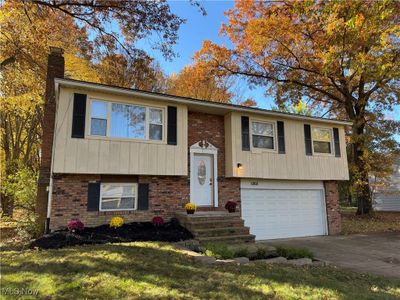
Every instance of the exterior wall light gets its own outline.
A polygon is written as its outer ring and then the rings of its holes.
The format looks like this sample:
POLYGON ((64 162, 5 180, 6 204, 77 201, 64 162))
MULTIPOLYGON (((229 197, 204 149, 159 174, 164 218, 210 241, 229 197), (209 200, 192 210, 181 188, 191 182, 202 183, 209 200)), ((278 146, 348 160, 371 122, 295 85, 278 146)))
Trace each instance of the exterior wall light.
POLYGON ((239 169, 243 169, 242 163, 237 163, 237 168, 239 169))

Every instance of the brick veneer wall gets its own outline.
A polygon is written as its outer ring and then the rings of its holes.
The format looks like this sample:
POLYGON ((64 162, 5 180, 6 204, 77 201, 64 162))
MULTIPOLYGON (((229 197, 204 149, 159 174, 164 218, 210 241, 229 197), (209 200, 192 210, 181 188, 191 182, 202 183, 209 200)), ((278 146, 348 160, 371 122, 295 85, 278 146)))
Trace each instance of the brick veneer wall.
POLYGON ((56 174, 54 177, 52 206, 50 227, 52 230, 61 228, 65 228, 68 221, 73 218, 78 218, 87 226, 96 226, 108 223, 111 218, 116 215, 123 216, 126 222, 141 221, 149 221, 156 215, 161 216, 166 219, 173 217, 175 211, 183 210, 183 206, 186 201, 189 189, 187 178, 178 176, 139 176, 137 180, 140 183, 149 183, 149 210, 145 211, 123 211, 113 212, 87 211, 88 182, 93 181, 101 181, 101 175, 56 174))
MULTIPOLYGON (((87 211, 87 195, 88 183, 91 181, 98 181, 102 179, 101 175, 57 174, 53 176, 53 192, 50 228, 53 230, 59 228, 64 228, 69 220, 73 218, 78 218, 85 223, 86 226, 95 226, 108 223, 112 216, 117 215, 122 215, 127 222, 136 221, 149 221, 154 215, 160 215, 167 219, 171 218, 176 210, 183 210, 183 205, 188 201, 190 193, 189 176, 138 176, 136 180, 140 183, 149 183, 149 211, 141 211, 101 212, 87 211)), ((201 140, 206 140, 218 148, 218 185, 219 209, 223 210, 226 202, 230 200, 236 201, 240 204, 240 178, 225 178, 225 162, 224 117, 222 116, 199 113, 189 112, 188 127, 188 147, 201 140)), ((107 179, 112 181, 112 176, 108 175, 107 179)))
POLYGON ((339 195, 338 186, 336 181, 325 181, 324 184, 326 204, 327 216, 328 226, 328 230, 330 235, 335 235, 340 234, 341 230, 341 218, 339 200, 339 195))
MULTIPOLYGON (((225 203, 228 201, 235 201, 240 204, 240 178, 225 178, 225 139, 224 116, 193 112, 189 112, 188 117, 188 145, 189 147, 199 141, 204 140, 214 145, 218 150, 217 164, 218 174, 218 203, 219 209, 224 210, 225 203)), ((190 165, 188 169, 190 171, 190 165)))

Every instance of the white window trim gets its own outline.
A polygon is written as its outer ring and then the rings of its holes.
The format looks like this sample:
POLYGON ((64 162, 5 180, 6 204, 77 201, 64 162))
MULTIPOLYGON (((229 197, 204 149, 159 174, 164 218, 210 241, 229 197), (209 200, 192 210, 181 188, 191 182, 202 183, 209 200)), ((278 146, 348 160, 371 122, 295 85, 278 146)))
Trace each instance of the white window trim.
POLYGON ((252 152, 277 152, 277 128, 276 121, 271 121, 251 118, 250 121, 249 127, 250 135, 250 145, 252 152), (273 138, 273 142, 274 148, 271 149, 267 148, 258 148, 253 146, 253 134, 252 123, 254 122, 260 123, 271 124, 273 127, 273 136, 265 135, 260 135, 263 136, 271 137, 273 138))
MULTIPOLYGON (((311 126, 311 133, 312 151, 313 155, 319 156, 333 156, 334 154, 334 148, 333 133, 333 129, 329 127, 313 126, 311 126), (314 129, 320 129, 329 130, 330 134, 330 153, 325 153, 315 152, 314 149, 314 142, 313 133, 314 129)), ((326 142, 324 141, 319 141, 320 142, 326 142)), ((318 140, 316 140, 317 142, 318 142, 318 140)))
POLYGON ((90 98, 87 105, 87 115, 86 119, 88 124, 86 132, 86 137, 92 139, 100 139, 102 140, 107 139, 117 141, 133 141, 137 142, 165 144, 166 142, 166 135, 167 131, 166 126, 166 107, 162 106, 151 106, 138 103, 107 100, 99 98, 90 98), (139 106, 145 108, 145 139, 132 138, 116 137, 111 136, 111 111, 113 103, 118 104, 139 106), (91 120, 92 122, 91 113, 92 101, 99 101, 107 103, 107 122, 106 135, 104 136, 91 134, 91 120), (155 140, 149 139, 149 130, 150 120, 149 115, 150 109, 157 109, 162 111, 162 124, 158 125, 162 125, 162 140, 155 140))
POLYGON ((136 183, 129 183, 123 182, 125 183, 115 182, 103 182, 101 183, 100 184, 100 192, 99 207, 99 211, 105 211, 103 212, 112 211, 133 211, 137 210, 138 202, 138 184, 136 183), (118 209, 102 209, 101 204, 102 204, 103 184, 111 184, 123 186, 135 186, 135 193, 134 198, 135 196, 134 204, 134 208, 118 209))

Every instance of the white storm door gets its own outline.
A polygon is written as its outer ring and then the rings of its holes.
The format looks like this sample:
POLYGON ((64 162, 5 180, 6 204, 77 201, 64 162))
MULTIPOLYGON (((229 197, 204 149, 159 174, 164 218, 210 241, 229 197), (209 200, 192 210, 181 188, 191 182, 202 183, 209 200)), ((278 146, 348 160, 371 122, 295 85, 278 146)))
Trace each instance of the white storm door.
POLYGON ((213 202, 213 178, 214 174, 213 165, 213 159, 212 155, 206 154, 196 154, 195 152, 193 163, 191 175, 192 184, 193 190, 191 194, 192 196, 191 202, 195 203, 198 206, 212 206, 213 202))

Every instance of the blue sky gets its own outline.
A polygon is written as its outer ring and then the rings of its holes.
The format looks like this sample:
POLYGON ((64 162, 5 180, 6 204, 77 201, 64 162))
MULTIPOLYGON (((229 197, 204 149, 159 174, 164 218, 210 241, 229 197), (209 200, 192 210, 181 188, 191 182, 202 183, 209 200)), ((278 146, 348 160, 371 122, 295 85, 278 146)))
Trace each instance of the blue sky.
MULTIPOLYGON (((186 23, 182 25, 179 31, 179 39, 177 43, 173 48, 179 56, 171 61, 166 61, 159 51, 151 49, 150 42, 140 41, 140 46, 144 48, 147 52, 159 62, 162 68, 167 74, 178 73, 186 65, 192 63, 192 58, 195 52, 201 49, 203 40, 211 40, 219 44, 223 45, 231 46, 230 40, 218 34, 222 23, 228 20, 223 13, 234 6, 234 1, 204 1, 202 4, 208 14, 204 17, 196 7, 185 1, 169 1, 172 11, 179 16, 186 19, 186 23)), ((240 80, 241 85, 240 90, 243 94, 243 98, 252 98, 257 101, 259 107, 270 108, 273 103, 273 99, 265 96, 263 88, 256 88, 250 89, 244 80, 240 80)))
MULTIPOLYGON (((229 41, 226 37, 219 36, 219 31, 222 23, 227 21, 224 12, 233 7, 234 1, 203 1, 202 4, 206 10, 207 15, 203 16, 196 7, 191 5, 186 1, 169 1, 172 11, 179 16, 186 19, 186 23, 182 25, 179 31, 179 39, 177 43, 174 47, 175 52, 180 56, 170 61, 166 61, 159 51, 151 49, 150 43, 145 41, 140 41, 140 47, 144 48, 145 50, 159 62, 163 70, 168 74, 177 73, 186 65, 192 63, 193 54, 201 48, 203 40, 209 39, 219 44, 231 45, 229 41)), ((273 99, 264 95, 264 89, 260 88, 250 89, 245 81, 241 80, 239 84, 243 85, 239 88, 243 91, 243 96, 246 98, 250 97, 257 101, 259 107, 270 108, 273 103, 273 99)), ((400 106, 397 106, 393 112, 388 112, 387 115, 388 118, 400 120, 400 106)))

